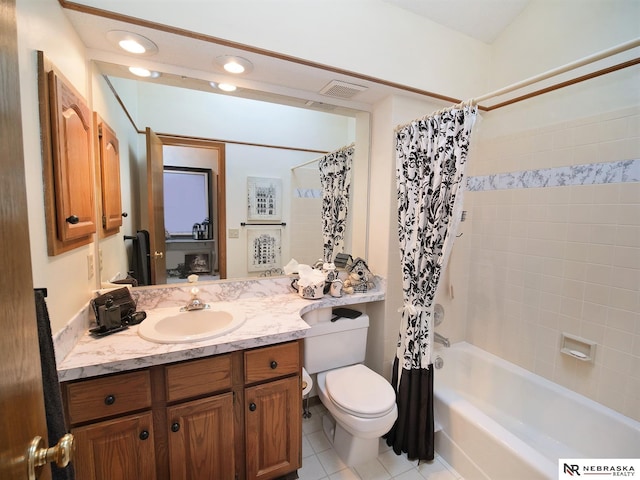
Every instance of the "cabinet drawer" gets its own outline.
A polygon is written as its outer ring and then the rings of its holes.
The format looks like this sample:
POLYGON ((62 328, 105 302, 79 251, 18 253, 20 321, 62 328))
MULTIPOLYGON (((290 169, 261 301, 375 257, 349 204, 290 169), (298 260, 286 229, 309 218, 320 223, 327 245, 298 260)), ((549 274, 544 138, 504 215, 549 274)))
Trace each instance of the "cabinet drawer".
POLYGON ((148 371, 141 371, 82 381, 65 385, 70 424, 74 424, 105 417, 125 413, 150 407, 151 403, 150 376, 148 371))
POLYGON ((218 356, 171 365, 166 367, 167 401, 171 402, 231 388, 232 384, 232 364, 230 354, 218 356))
POLYGON ((244 352, 245 383, 253 383, 283 376, 283 375, 296 374, 300 371, 299 345, 297 341, 284 344, 276 345, 248 351, 244 352))

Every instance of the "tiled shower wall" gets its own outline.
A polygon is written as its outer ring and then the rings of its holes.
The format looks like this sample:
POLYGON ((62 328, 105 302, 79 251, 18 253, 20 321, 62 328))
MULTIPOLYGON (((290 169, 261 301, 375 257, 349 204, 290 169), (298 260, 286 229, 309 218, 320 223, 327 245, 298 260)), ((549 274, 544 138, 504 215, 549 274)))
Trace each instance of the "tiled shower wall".
POLYGON ((470 235, 466 339, 473 344, 640 421, 640 182, 640 107, 623 110, 510 135, 479 140, 469 166, 469 189, 465 196, 466 223, 464 235, 470 235), (584 362, 560 353, 562 331, 597 342, 595 363, 584 362))
MULTIPOLYGON (((290 252, 291 258, 295 259, 300 263, 313 264, 323 255, 323 241, 321 224, 319 220, 322 215, 322 192, 317 167, 315 168, 299 168, 293 171, 291 178, 291 224, 286 228, 290 228, 291 244, 290 252)), ((283 258, 283 263, 285 264, 291 259, 283 258)))

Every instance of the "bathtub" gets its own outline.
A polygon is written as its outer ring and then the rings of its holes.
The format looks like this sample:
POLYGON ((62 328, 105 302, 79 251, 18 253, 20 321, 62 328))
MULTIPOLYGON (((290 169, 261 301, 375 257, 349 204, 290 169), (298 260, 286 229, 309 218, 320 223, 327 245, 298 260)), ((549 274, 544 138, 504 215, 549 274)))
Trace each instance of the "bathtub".
POLYGON ((465 342, 459 342, 448 348, 437 348, 433 355, 442 357, 445 365, 434 373, 434 407, 436 427, 435 447, 437 452, 467 480, 503 480, 556 479, 558 475, 558 458, 640 458, 640 422, 635 421, 583 396, 543 378, 465 342))

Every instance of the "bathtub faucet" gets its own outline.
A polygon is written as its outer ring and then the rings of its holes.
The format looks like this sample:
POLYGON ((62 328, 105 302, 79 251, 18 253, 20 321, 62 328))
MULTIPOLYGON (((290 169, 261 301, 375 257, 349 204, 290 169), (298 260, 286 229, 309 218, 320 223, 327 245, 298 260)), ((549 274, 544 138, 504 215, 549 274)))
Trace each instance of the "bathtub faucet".
POLYGON ((450 343, 449 339, 443 336, 437 332, 434 332, 435 336, 435 342, 438 343, 442 344, 446 348, 450 347, 450 343))

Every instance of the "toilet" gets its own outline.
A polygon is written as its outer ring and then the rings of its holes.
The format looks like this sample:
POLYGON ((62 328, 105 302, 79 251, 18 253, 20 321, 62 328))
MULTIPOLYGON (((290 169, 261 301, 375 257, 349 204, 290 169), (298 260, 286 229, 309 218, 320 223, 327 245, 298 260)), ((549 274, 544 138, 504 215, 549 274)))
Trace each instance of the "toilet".
POLYGON ((310 374, 317 374, 315 383, 319 399, 331 415, 323 418, 323 430, 336 452, 347 465, 352 466, 378 457, 379 438, 390 430, 397 418, 395 391, 386 379, 362 364, 365 358, 367 332, 370 318, 364 313, 360 317, 353 319, 341 318, 334 322, 328 320, 324 321, 310 322, 311 328, 307 330, 304 342, 304 368, 310 374))

